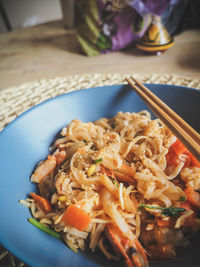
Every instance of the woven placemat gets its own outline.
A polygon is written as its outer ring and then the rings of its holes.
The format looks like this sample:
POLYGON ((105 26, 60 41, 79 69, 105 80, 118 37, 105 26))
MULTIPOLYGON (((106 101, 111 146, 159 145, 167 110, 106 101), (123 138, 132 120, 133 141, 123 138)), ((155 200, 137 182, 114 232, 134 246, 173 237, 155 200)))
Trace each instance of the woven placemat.
MULTIPOLYGON (((44 79, 20 85, 20 86, 10 88, 0 91, 0 131, 9 123, 13 120, 19 115, 31 107, 53 97, 72 91, 99 86, 119 84, 124 83, 124 78, 130 75, 109 74, 107 75, 99 74, 95 74, 91 75, 80 75, 64 77, 59 77, 52 79, 44 79)), ((191 77, 183 77, 175 75, 139 75, 137 74, 133 76, 139 79, 143 82, 148 83, 152 83, 169 84, 180 85, 200 89, 200 80, 189 78, 191 77)), ((6 250, 0 245, 0 266, 25 266, 24 264, 14 257, 6 250)))
MULTIPOLYGON (((110 74, 106 75, 100 74, 94 74, 92 75, 80 75, 64 77, 58 77, 54 79, 44 79, 20 85, 20 86, 10 88, 0 91, 0 131, 9 123, 14 119, 20 114, 31 107, 48 99, 71 91, 98 86, 110 85, 124 83, 124 79, 128 75, 110 74)), ((181 85, 200 89, 200 80, 194 79, 187 77, 183 77, 175 75, 140 75, 136 74, 135 77, 146 83, 153 83, 170 84, 181 85)))

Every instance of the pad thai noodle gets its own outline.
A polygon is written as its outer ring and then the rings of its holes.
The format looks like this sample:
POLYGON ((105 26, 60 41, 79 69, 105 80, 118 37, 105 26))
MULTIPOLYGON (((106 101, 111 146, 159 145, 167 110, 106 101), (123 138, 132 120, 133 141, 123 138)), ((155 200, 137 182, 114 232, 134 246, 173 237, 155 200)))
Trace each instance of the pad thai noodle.
POLYGON ((200 207, 200 163, 166 127, 157 119, 152 120, 149 111, 142 111, 138 113, 118 112, 113 118, 101 118, 94 122, 83 122, 76 119, 71 121, 61 132, 60 136, 53 145, 47 158, 39 163, 31 177, 31 181, 37 184, 38 192, 30 193, 30 197, 25 201, 20 201, 30 208, 32 214, 35 219, 31 218, 30 222, 41 229, 61 239, 74 251, 89 249, 93 252, 98 248, 110 260, 118 260, 124 262, 125 266, 148 266, 148 261, 163 261, 176 259, 177 247, 184 247, 188 245, 190 237, 196 233, 200 225, 198 214, 200 207))

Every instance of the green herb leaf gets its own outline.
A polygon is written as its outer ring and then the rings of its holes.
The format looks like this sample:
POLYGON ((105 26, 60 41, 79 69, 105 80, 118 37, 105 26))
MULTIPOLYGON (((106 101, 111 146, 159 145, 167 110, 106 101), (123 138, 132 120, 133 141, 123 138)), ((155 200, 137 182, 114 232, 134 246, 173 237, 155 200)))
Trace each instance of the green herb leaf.
POLYGON ((177 216, 179 213, 187 211, 185 210, 187 209, 176 207, 169 207, 171 208, 167 208, 163 210, 161 214, 165 216, 171 217, 172 216, 177 216))
POLYGON ((95 159, 94 164, 96 164, 101 163, 103 160, 103 158, 100 158, 96 160, 95 159))
POLYGON ((140 207, 145 207, 151 209, 157 209, 162 210, 161 214, 165 216, 171 217, 172 216, 177 216, 179 213, 187 211, 185 210, 187 209, 176 207, 172 207, 166 208, 157 206, 153 206, 149 205, 141 204, 140 207))
POLYGON ((51 230, 49 227, 45 226, 44 225, 40 223, 36 220, 32 218, 29 218, 28 221, 33 225, 39 229, 56 238, 61 239, 61 238, 60 234, 55 231, 51 230))
POLYGON ((184 202, 182 203, 186 202, 186 197, 184 196, 180 196, 180 202, 184 202))

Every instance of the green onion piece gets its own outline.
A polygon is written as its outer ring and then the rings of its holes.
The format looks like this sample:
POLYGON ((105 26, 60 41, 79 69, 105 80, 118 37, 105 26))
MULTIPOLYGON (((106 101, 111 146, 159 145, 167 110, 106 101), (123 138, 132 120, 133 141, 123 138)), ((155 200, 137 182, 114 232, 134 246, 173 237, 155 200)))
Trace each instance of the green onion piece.
POLYGON ((145 207, 151 209, 157 209, 164 210, 165 208, 164 207, 154 206, 144 204, 140 204, 140 207, 145 207))
POLYGON ((103 160, 103 158, 100 158, 96 160, 95 159, 94 164, 96 164, 101 163, 103 160))
POLYGON ((118 187, 119 187, 119 183, 114 179, 112 181, 115 186, 118 187))
POLYGON ((52 236, 56 238, 61 239, 61 238, 60 234, 55 231, 51 230, 49 227, 45 226, 44 225, 40 223, 36 220, 32 218, 29 218, 28 221, 33 225, 43 231, 52 236))
POLYGON ((140 208, 143 207, 145 207, 151 209, 157 209, 162 210, 161 214, 165 216, 169 216, 168 217, 172 216, 176 216, 181 212, 185 212, 186 210, 187 209, 176 207, 171 207, 167 208, 156 206, 154 206, 142 204, 141 203, 140 208))

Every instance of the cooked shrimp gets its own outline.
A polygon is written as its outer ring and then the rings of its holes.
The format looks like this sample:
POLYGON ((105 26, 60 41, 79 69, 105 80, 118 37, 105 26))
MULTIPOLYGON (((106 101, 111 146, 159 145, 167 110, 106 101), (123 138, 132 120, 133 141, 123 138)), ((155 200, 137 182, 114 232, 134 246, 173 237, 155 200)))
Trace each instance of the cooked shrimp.
POLYGON ((55 169, 56 165, 56 157, 53 155, 49 155, 47 159, 40 165, 37 167, 35 171, 31 177, 31 181, 35 183, 39 183, 40 181, 46 177, 55 169))
POLYGON ((173 229, 175 228, 165 227, 160 227, 156 225, 154 225, 153 229, 149 230, 146 230, 146 227, 143 227, 142 232, 140 238, 148 252, 153 259, 164 259, 162 260, 170 259, 174 258, 176 255, 175 248, 180 245, 183 240, 183 234, 181 230, 173 229))
POLYGON ((146 267, 148 266, 148 262, 145 250, 144 249, 137 239, 135 238, 131 240, 124 236, 118 227, 112 224, 108 224, 106 228, 106 235, 112 246, 116 254, 123 257, 127 267, 146 267))
POLYGON ((56 162, 57 166, 60 166, 65 160, 67 155, 65 150, 60 150, 62 151, 56 151, 54 154, 54 155, 56 158, 56 162))
POLYGON ((122 231, 123 235, 132 240, 136 237, 135 236, 132 232, 129 227, 120 213, 117 208, 116 200, 106 188, 103 188, 102 193, 102 203, 106 214, 109 215, 120 229, 122 231))

